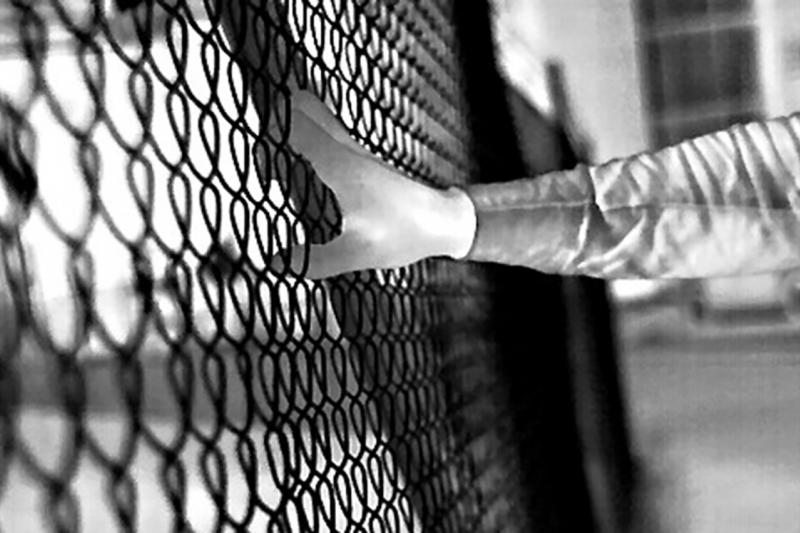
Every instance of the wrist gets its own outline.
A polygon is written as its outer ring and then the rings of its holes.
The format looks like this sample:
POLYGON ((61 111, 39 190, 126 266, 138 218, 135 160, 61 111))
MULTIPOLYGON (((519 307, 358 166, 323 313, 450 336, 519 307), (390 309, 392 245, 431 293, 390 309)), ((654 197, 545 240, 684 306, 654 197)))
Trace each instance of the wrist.
POLYGON ((475 207, 467 192, 463 189, 456 187, 452 187, 447 189, 438 191, 440 195, 440 214, 442 218, 440 241, 441 254, 455 259, 462 259, 466 257, 472 247, 477 227, 477 216, 475 207))

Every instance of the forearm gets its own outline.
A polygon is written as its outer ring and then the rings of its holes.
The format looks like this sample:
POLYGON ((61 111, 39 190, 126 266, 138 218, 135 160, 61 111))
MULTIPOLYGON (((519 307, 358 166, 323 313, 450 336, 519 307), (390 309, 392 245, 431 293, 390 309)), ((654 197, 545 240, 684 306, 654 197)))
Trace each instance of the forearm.
POLYGON ((646 153, 593 167, 582 165, 574 169, 507 183, 471 186, 467 191, 476 208, 477 230, 467 259, 528 266, 544 272, 612 278, 707 277, 800 267, 800 115, 787 118, 755 123, 700 137, 654 153, 646 153))

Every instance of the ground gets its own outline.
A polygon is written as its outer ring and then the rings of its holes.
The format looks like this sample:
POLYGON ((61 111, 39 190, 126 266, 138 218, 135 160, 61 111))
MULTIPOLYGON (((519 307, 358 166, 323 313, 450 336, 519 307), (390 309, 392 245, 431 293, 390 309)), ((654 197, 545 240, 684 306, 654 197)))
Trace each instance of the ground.
POLYGON ((624 375, 637 448, 662 486, 658 497, 672 530, 687 533, 771 533, 800 531, 800 330, 786 323, 754 327, 737 323, 695 324, 677 310, 660 310, 621 316, 624 375))

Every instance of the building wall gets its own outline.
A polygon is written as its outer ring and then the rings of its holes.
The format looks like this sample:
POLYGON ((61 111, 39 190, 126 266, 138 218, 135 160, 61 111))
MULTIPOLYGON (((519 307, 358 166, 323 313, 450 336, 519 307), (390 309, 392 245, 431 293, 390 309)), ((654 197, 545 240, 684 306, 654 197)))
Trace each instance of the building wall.
MULTIPOLYGON (((498 42, 501 60, 513 83, 547 114, 551 111, 542 66, 546 60, 557 60, 563 64, 575 118, 594 143, 594 159, 600 161, 631 154, 650 147, 649 126, 644 98, 637 37, 635 2, 628 0, 558 0, 495 0, 498 42)), ((752 0, 758 33, 759 72, 764 116, 779 116, 800 110, 800 3, 796 0, 752 0)))
POLYGON ((511 73, 522 81, 523 89, 532 94, 535 102, 544 101, 543 109, 548 112, 548 104, 541 81, 536 80, 536 71, 545 60, 553 59, 562 62, 575 119, 594 144, 594 159, 600 161, 631 154, 646 148, 648 141, 644 115, 635 34, 635 20, 630 0, 495 0, 500 51, 508 66, 523 70, 525 74, 511 73))
POLYGON ((762 69, 762 83, 764 91, 765 113, 769 116, 785 115, 800 110, 800 3, 795 0, 755 0, 761 29, 761 38, 760 49, 762 69))

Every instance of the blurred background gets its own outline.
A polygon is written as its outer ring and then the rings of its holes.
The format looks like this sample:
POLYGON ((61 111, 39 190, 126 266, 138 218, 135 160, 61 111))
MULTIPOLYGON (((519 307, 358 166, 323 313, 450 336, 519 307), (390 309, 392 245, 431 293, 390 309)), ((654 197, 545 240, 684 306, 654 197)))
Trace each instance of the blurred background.
MULTIPOLYGON (((609 285, 615 310, 623 380, 635 452, 652 471, 657 506, 666 530, 689 532, 764 532, 797 531, 800 523, 800 328, 798 319, 798 271, 748 277, 661 282, 621 281, 609 285)), ((554 116, 568 110, 573 127, 590 148, 590 159, 598 162, 664 146, 737 123, 800 111, 800 3, 790 0, 499 0, 496 4, 496 33, 501 59, 507 78, 545 113, 554 116), (560 71, 561 91, 552 91, 545 71, 555 63, 560 71), (566 94, 570 102, 558 102, 566 94)))

